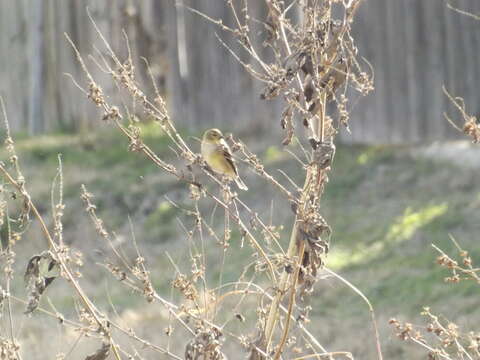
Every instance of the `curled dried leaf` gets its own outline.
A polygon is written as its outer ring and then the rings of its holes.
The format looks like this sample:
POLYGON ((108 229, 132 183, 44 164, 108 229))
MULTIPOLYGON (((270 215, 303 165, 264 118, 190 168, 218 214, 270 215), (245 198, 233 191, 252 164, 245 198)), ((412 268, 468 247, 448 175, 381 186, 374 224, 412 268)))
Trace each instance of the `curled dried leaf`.
POLYGON ((26 268, 24 279, 29 292, 28 297, 28 304, 25 313, 28 314, 34 311, 38 306, 41 296, 45 290, 59 274, 59 264, 50 251, 44 251, 38 255, 34 255, 29 261, 26 268))
POLYGON ((329 250, 329 242, 324 238, 322 238, 323 234, 329 235, 331 230, 326 221, 317 212, 302 221, 299 226, 296 239, 298 248, 301 243, 304 243, 304 251, 302 259, 302 267, 299 274, 299 284, 303 286, 301 292, 303 293, 312 289, 319 268, 323 266, 324 262, 322 258, 329 250))
POLYGON ((282 145, 286 146, 290 144, 292 140, 294 134, 293 117, 293 106, 289 104, 282 113, 281 122, 282 129, 286 130, 286 137, 282 140, 282 145))
POLYGON ((108 356, 110 352, 111 348, 111 346, 110 342, 107 341, 103 342, 102 347, 100 348, 94 353, 86 357, 85 360, 105 360, 108 356))
POLYGON ((313 155, 313 163, 317 165, 319 169, 325 169, 331 166, 335 154, 336 148, 333 142, 321 142, 316 140, 312 138, 309 142, 314 150, 313 155))

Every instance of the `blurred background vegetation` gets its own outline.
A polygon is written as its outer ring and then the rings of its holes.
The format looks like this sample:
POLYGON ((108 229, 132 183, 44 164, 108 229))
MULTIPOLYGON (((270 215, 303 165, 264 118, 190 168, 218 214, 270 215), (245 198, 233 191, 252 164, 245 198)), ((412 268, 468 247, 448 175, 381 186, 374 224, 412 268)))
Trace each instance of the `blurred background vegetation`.
MULTIPOLYGON (((57 154, 62 154, 65 189, 65 241, 84 252, 87 265, 83 280, 99 303, 108 309, 111 301, 122 320, 159 332, 166 315, 120 288, 96 263, 105 250, 89 220, 79 196, 82 183, 95 195, 99 213, 127 249, 132 230, 128 216, 159 291, 169 291, 173 269, 164 255, 166 250, 181 266, 189 263, 181 260, 188 242, 179 223, 180 213, 169 201, 188 202, 188 191, 145 159, 127 151, 128 142, 112 131, 64 73, 83 78, 71 48, 66 43, 62 33, 68 32, 83 54, 93 53, 98 40, 85 11, 87 6, 117 52, 126 55, 122 28, 127 34, 134 53, 137 74, 147 92, 153 90, 140 57, 148 59, 155 79, 181 132, 190 136, 193 145, 203 129, 214 125, 229 133, 233 131, 258 154, 272 173, 279 167, 291 174, 300 173, 298 163, 282 149, 277 134, 282 103, 260 101, 260 85, 252 80, 220 44, 210 23, 168 0, 106 1, 17 0, 0 2, 0 93, 5 99, 20 158, 30 190, 38 204, 50 204, 51 186, 57 167, 57 154)), ((444 84, 453 94, 464 97, 470 114, 480 114, 478 95, 480 68, 476 54, 480 53, 480 22, 451 11, 439 0, 366 0, 354 23, 360 53, 371 63, 375 71, 375 93, 355 103, 351 118, 352 135, 343 132, 323 202, 323 212, 333 229, 331 249, 327 264, 359 287, 376 307, 386 359, 415 358, 417 350, 401 345, 387 324, 389 317, 414 317, 427 305, 470 328, 479 325, 478 290, 474 283, 443 284, 444 272, 434 265, 437 254, 431 249, 432 242, 447 250, 455 249, 447 237, 451 233, 477 260, 480 256, 476 242, 480 224, 476 215, 480 208, 480 191, 476 175, 480 167, 480 151, 465 142, 452 141, 459 136, 443 118, 443 112, 453 110, 441 89, 444 84)), ((310 328, 328 350, 347 349, 360 359, 372 359, 373 347, 364 345, 371 337, 362 331, 369 318, 365 304, 335 279, 327 279, 316 284, 310 328)), ((244 177, 251 190, 244 197, 254 210, 284 225, 281 234, 287 237, 292 215, 279 196, 258 178, 247 172, 244 177), (260 193, 263 199, 272 199, 267 203, 257 200, 260 193)), ((144 141, 165 158, 175 158, 166 139, 156 125, 140 118, 144 141)), ((56 330, 46 319, 34 329, 26 327, 23 343, 43 354, 45 342, 56 330)), ((232 20, 222 1, 177 0, 227 22, 232 20)), ((26 259, 44 248, 37 224, 33 224, 28 236, 19 244, 18 255, 26 259)), ((247 252, 229 251, 222 280, 230 281, 249 260, 247 252)), ((476 0, 455 1, 455 6, 479 14, 480 2, 476 0)), ((65 312, 73 307, 71 295, 55 297, 54 304, 65 312)), ((218 250, 213 246, 207 250, 210 264, 218 260, 218 250)), ((17 277, 13 292, 25 294, 21 277, 17 277)), ((233 233, 232 249, 240 250, 240 235, 233 233)), ((44 358, 69 345, 59 342, 44 358)), ((106 89, 110 97, 121 99, 116 88, 106 89)), ((261 19, 266 10, 252 2, 261 19)), ((17 271, 21 274, 26 262, 18 261, 17 271)), ((98 70, 95 75, 99 79, 108 77, 98 70)), ((39 209, 46 214, 51 210, 44 205, 39 209)), ((214 271, 208 275, 217 280, 219 274, 214 271)), ((220 35, 233 47, 228 36, 220 35)))
MULTIPOLYGON (((169 101, 170 112, 181 127, 198 130, 212 124, 233 129, 267 129, 278 119, 283 105, 259 100, 260 85, 249 76, 215 37, 216 29, 204 19, 180 5, 190 6, 229 24, 234 20, 223 1, 195 0, 175 0, 161 0, 77 1, 45 0, 32 3, 28 0, 2 1, 0 9, 0 91, 13 110, 10 119, 14 129, 34 134, 55 131, 81 131, 98 125, 95 109, 87 104, 65 73, 81 79, 81 72, 71 48, 67 45, 63 33, 67 32, 78 46, 82 54, 95 53, 99 40, 85 12, 87 6, 115 52, 126 55, 122 28, 128 34, 135 57, 136 74, 145 89, 151 90, 151 84, 141 57, 147 58, 158 86, 169 101)), ((359 51, 372 65, 375 71, 376 92, 357 102, 353 101, 355 112, 351 135, 342 134, 345 142, 396 143, 443 140, 455 136, 455 131, 442 119, 442 113, 451 109, 450 103, 441 92, 442 84, 453 94, 464 97, 471 114, 480 113, 480 105, 476 96, 480 73, 476 56, 480 51, 480 33, 477 20, 461 15, 447 8, 445 0, 367 0, 361 7, 354 25, 359 51)), ((476 0, 455 0, 452 5, 475 14, 480 12, 480 2, 476 0)), ((263 2, 251 1, 250 10, 259 19, 265 18, 266 10, 263 2)), ((235 43, 228 35, 219 34, 235 51, 235 43)), ((92 73, 99 80, 109 78, 98 69, 92 73)), ((118 99, 117 89, 107 88, 108 94, 118 99)))

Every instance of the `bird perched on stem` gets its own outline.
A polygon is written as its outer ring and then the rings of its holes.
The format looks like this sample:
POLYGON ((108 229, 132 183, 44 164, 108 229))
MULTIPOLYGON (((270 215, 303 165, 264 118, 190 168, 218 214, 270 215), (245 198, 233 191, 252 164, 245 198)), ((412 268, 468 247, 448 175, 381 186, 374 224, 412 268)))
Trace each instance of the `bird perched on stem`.
POLYGON ((248 188, 240 178, 233 158, 231 152, 230 148, 225 140, 221 131, 217 129, 210 129, 204 132, 201 145, 201 153, 208 165, 216 172, 234 181, 241 190, 248 190, 248 188))

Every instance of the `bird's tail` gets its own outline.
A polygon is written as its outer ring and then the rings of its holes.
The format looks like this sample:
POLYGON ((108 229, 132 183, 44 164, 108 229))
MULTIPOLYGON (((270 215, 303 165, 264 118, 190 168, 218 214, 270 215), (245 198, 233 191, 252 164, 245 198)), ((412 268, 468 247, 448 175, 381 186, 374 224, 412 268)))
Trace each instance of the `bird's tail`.
POLYGON ((248 190, 248 188, 245 184, 238 175, 234 180, 239 189, 246 191, 248 190))

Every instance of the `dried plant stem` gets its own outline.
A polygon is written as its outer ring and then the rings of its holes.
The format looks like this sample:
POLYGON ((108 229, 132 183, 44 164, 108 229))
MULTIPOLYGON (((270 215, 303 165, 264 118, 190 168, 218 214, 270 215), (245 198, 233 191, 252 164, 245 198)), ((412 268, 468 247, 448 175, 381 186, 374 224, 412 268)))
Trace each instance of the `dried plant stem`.
POLYGON ((477 15, 470 12, 459 9, 453 6, 449 3, 447 3, 447 8, 448 8, 462 15, 464 15, 472 18, 476 20, 480 20, 480 15, 477 15))
MULTIPOLYGON (((219 41, 248 72, 252 77, 266 85, 261 97, 268 100, 282 97, 288 105, 282 115, 282 127, 288 135, 281 144, 288 145, 296 133, 293 121, 298 116, 303 122, 305 132, 312 149, 308 152, 300 145, 308 161, 301 162, 304 173, 303 190, 284 174, 296 190, 291 191, 266 172, 262 163, 242 143, 231 140, 244 157, 243 161, 259 175, 286 196, 295 213, 287 250, 281 247, 279 233, 273 223, 269 226, 220 179, 209 171, 203 158, 184 140, 168 114, 166 104, 154 83, 156 98, 152 100, 141 90, 137 81, 126 34, 128 57, 124 63, 116 55, 88 11, 88 15, 106 50, 107 56, 98 51, 97 58, 91 57, 100 70, 111 77, 118 90, 125 89, 135 104, 140 104, 146 114, 156 120, 172 143, 171 149, 188 167, 178 167, 155 153, 142 139, 141 128, 132 121, 129 109, 125 109, 126 118, 118 107, 109 104, 101 86, 96 83, 71 39, 67 37, 88 80, 88 91, 74 81, 75 85, 103 111, 103 120, 111 122, 129 141, 129 150, 143 155, 179 182, 190 185, 191 196, 195 203, 195 211, 186 210, 186 214, 195 218, 192 232, 179 220, 188 237, 189 244, 193 244, 193 236, 199 236, 202 245, 201 256, 194 245, 195 257, 190 253, 195 284, 201 276, 203 283, 203 307, 197 287, 188 278, 184 284, 187 288, 183 294, 193 304, 187 306, 171 304, 157 294, 152 286, 148 293, 152 300, 157 299, 169 310, 169 319, 175 318, 189 331, 192 338, 186 347, 185 358, 225 359, 218 342, 218 334, 230 337, 245 346, 245 338, 215 324, 215 315, 225 298, 232 296, 240 296, 231 318, 242 320, 242 314, 237 309, 247 295, 252 294, 253 279, 261 272, 269 277, 268 287, 271 291, 256 288, 256 295, 260 297, 262 329, 261 337, 250 344, 252 359, 280 359, 284 357, 302 359, 341 355, 352 357, 348 352, 328 353, 305 327, 304 321, 298 321, 295 328, 298 294, 307 294, 314 282, 317 272, 324 264, 324 255, 328 250, 328 240, 322 239, 323 233, 331 230, 320 213, 320 203, 334 151, 332 141, 337 129, 333 126, 333 118, 327 115, 327 98, 335 102, 341 116, 339 124, 347 125, 348 117, 346 91, 349 86, 365 94, 372 89, 371 81, 355 59, 357 51, 350 33, 350 25, 353 15, 361 0, 290 1, 264 0, 269 11, 265 25, 265 45, 273 51, 276 63, 262 59, 253 46, 256 32, 249 27, 251 20, 245 0, 242 12, 238 12, 232 0, 225 0, 232 12, 234 24, 229 26, 195 9, 186 8, 233 35, 241 49, 246 50, 252 64, 246 62, 216 34, 219 41), (239 228, 243 241, 247 240, 258 256, 253 263, 247 265, 239 279, 244 279, 253 264, 256 271, 246 289, 239 290, 236 283, 235 289, 222 294, 223 264, 220 272, 219 289, 208 290, 204 272, 207 268, 203 229, 223 247, 223 263, 232 225, 239 228), (224 214, 224 234, 222 240, 203 219, 197 203, 202 196, 211 201, 224 214), (289 356, 285 354, 288 341, 295 330, 303 331, 306 344, 306 352, 289 356), (192 170, 196 167, 218 186, 223 197, 212 192, 192 170), (344 10, 344 20, 336 19, 332 14, 333 3, 342 3, 344 10), (200 327, 194 331, 181 319, 183 312, 200 327), (297 6, 303 15, 296 20, 287 16, 288 11, 297 6), (216 295, 214 304, 209 304, 209 291, 216 295), (334 95, 344 87, 344 92, 339 99, 334 95), (250 216, 250 226, 242 219, 250 216), (258 235, 266 239, 266 246, 258 235), (240 213, 239 207, 249 214, 240 213), (279 248, 275 253, 273 244, 279 248), (308 281, 299 285, 304 278, 308 281)), ((145 290, 135 282, 146 278, 136 274, 137 269, 125 264, 134 277, 121 276, 124 284, 140 292, 145 290)), ((169 352, 171 342, 169 337, 166 354, 173 358, 180 359, 169 352)), ((90 303, 92 309, 103 322, 103 315, 90 303)), ((58 239, 54 235, 50 240, 58 248, 58 239)), ((168 337, 173 332, 169 322, 168 337)), ((119 358, 120 347, 113 355, 119 358)), ((179 274, 185 276, 172 261, 179 274)), ((147 274, 147 270, 143 267, 140 272, 147 274)), ((150 78, 155 81, 149 68, 150 78)), ((143 344, 153 348, 148 342, 143 344)))
MULTIPOLYGON (((265 347, 267 351, 271 343, 278 315, 278 310, 280 302, 286 291, 290 276, 286 271, 284 271, 279 282, 277 293, 271 305, 265 328, 265 347)), ((301 264, 305 249, 303 242, 297 250, 297 246, 298 216, 296 216, 291 235, 288 249, 286 254, 288 259, 292 259, 296 252, 298 256, 296 271, 292 280, 292 284, 288 311, 290 316, 295 300, 296 285, 301 264)), ((321 112, 318 117, 318 127, 317 125, 319 139, 322 143, 324 140, 325 128, 326 92, 321 94, 322 100, 322 107, 321 112)), ((279 359, 282 352, 282 348, 287 338, 289 330, 290 317, 288 316, 278 351, 275 356, 275 360, 279 359)), ((306 177, 302 193, 302 199, 301 203, 305 203, 311 183, 310 171, 306 177)), ((322 170, 318 170, 317 174, 317 189, 323 177, 322 170)))
MULTIPOLYGON (((238 286, 242 285, 247 287, 240 290, 235 290, 227 292, 220 297, 216 302, 222 303, 228 296, 239 295, 256 294, 264 296, 270 300, 273 300, 273 297, 261 287, 257 284, 250 282, 244 282, 238 281, 236 282, 226 283, 212 290, 216 292, 222 288, 233 286, 238 286), (249 289, 251 286, 254 290, 249 289)), ((299 327, 307 338, 325 354, 326 350, 318 341, 312 334, 309 330, 308 330, 299 322, 299 327)), ((281 305, 280 304, 279 308, 284 314, 288 314, 288 309, 281 305)), ((290 313, 290 320, 295 320, 294 316, 290 313)))
MULTIPOLYGON (((10 339, 13 345, 14 343, 15 345, 15 337, 13 319, 11 301, 11 299, 9 295, 7 298, 8 319, 10 334, 10 339)), ((11 290, 11 285, 12 273, 5 273, 6 283, 6 290, 7 294, 10 294, 11 290)), ((8 235, 8 239, 9 243, 7 252, 8 250, 9 254, 11 251, 10 246, 10 237, 11 237, 9 221, 8 216, 7 217, 8 235)), ((15 347, 15 353, 17 357, 21 360, 22 358, 17 347, 15 347)))
MULTIPOLYGON (((274 330, 278 315, 278 311, 280 304, 281 299, 282 299, 287 287, 288 281, 290 276, 285 270, 281 276, 278 286, 277 292, 271 303, 269 313, 266 324, 265 329, 265 346, 267 353, 271 342, 274 330)), ((295 218, 295 222, 293 228, 290 239, 289 247, 286 255, 287 259, 291 259, 295 253, 296 248, 297 226, 297 218, 295 218)), ((304 190, 308 183, 308 178, 305 182, 304 190)))
MULTIPOLYGON (((234 220, 236 224, 242 228, 250 242, 256 249, 262 257, 267 265, 269 270, 269 275, 272 281, 276 281, 275 271, 273 265, 262 247, 251 233, 238 214, 235 214, 230 211, 227 204, 226 204, 218 198, 207 191, 204 192, 217 203, 223 207, 225 211, 229 214, 230 218, 234 220)), ((184 181, 192 185, 199 186, 196 182, 187 178, 181 174, 174 168, 163 161, 146 145, 142 143, 138 150, 148 157, 151 160, 159 167, 178 178, 179 180, 184 181)), ((121 125, 119 121, 114 122, 121 132, 128 137, 131 141, 135 140, 131 133, 125 127, 121 125)), ((212 176, 215 180, 217 179, 212 176)))
POLYGON ((331 352, 317 353, 303 356, 294 358, 293 360, 303 360, 316 358, 327 357, 331 358, 337 356, 344 356, 349 359, 353 359, 352 353, 343 351, 338 351, 336 352, 331 352))
POLYGON ((377 354, 379 360, 383 360, 381 348, 380 338, 376 321, 375 314, 373 307, 368 298, 355 286, 347 280, 338 274, 331 270, 325 267, 324 270, 328 273, 336 278, 345 284, 361 297, 367 305, 369 309, 374 330, 375 338, 375 342, 377 354))
POLYGON ((289 329, 293 307, 295 302, 295 298, 298 279, 301 267, 301 263, 303 256, 305 248, 305 244, 303 241, 300 245, 298 252, 299 254, 299 258, 294 277, 292 281, 292 285, 290 291, 290 296, 289 301, 288 312, 286 318, 286 322, 284 326, 284 331, 274 358, 274 360, 280 359, 283 349, 288 337, 289 329))
MULTIPOLYGON (((71 283, 83 303, 85 307, 95 320, 98 325, 105 333, 109 338, 116 360, 122 360, 107 328, 105 323, 99 317, 93 304, 85 294, 66 264, 62 256, 57 256, 57 257, 62 269, 71 283)), ((57 245, 53 239, 41 215, 23 186, 18 183, 2 165, 0 165, 0 170, 9 182, 21 192, 28 202, 31 209, 38 220, 50 246, 57 255, 59 255, 59 250, 57 245)))

